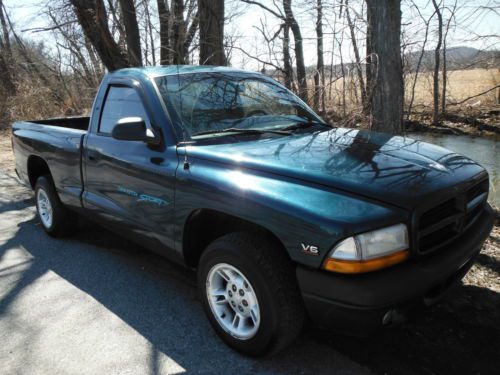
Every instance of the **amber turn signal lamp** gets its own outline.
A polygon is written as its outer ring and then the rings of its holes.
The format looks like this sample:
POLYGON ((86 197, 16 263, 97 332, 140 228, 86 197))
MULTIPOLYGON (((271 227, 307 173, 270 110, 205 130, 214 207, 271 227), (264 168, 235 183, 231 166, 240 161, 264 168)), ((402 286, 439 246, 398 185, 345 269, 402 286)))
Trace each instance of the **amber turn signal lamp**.
POLYGON ((366 260, 356 261, 327 258, 324 264, 323 268, 329 271, 347 274, 363 273, 370 272, 389 267, 404 261, 409 258, 409 250, 403 250, 383 257, 366 260))

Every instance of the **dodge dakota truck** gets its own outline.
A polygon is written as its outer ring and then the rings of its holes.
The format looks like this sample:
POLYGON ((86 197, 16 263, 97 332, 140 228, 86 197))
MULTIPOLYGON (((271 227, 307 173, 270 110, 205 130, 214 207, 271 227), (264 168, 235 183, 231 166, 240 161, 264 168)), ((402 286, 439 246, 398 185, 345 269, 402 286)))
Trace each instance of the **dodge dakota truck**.
POLYGON ((306 319, 323 328, 363 336, 380 327, 400 322, 418 307, 434 304, 468 272, 493 226, 494 214, 488 202, 489 174, 473 160, 443 148, 409 138, 330 125, 281 84, 261 74, 220 67, 171 66, 123 69, 107 74, 100 85, 89 117, 55 119, 13 123, 12 140, 18 177, 34 190, 39 221, 50 236, 64 236, 75 230, 79 215, 90 218, 126 238, 197 271, 199 297, 208 319, 216 332, 230 347, 248 355, 257 356, 278 352, 298 336, 306 319))

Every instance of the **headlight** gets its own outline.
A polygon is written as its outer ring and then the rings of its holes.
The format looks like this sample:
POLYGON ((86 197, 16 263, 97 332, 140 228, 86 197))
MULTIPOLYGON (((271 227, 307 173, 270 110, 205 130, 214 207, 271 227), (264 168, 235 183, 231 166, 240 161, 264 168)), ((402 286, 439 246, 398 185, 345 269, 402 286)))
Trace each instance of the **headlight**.
POLYGON ((326 270, 343 273, 360 273, 373 271, 399 263, 407 259, 409 255, 409 248, 408 231, 406 225, 402 224, 398 224, 389 227, 357 235, 346 239, 337 244, 330 252, 323 266, 326 270))

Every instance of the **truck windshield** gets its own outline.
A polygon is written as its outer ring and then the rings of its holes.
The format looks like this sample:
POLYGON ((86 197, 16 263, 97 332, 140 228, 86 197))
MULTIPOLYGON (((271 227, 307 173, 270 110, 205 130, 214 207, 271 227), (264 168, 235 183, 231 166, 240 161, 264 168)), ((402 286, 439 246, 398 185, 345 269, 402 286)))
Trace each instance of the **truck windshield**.
MULTIPOLYGON (((174 111, 189 135, 193 138, 222 135, 226 135, 233 129, 252 130, 255 135, 258 131, 277 130, 287 128, 299 128, 302 124, 307 127, 317 123, 324 124, 322 120, 298 98, 287 89, 267 78, 252 74, 233 73, 229 74, 217 73, 195 73, 189 74, 172 75, 155 78, 162 97, 169 111, 174 111)), ((239 134, 251 134, 243 131, 239 134)))

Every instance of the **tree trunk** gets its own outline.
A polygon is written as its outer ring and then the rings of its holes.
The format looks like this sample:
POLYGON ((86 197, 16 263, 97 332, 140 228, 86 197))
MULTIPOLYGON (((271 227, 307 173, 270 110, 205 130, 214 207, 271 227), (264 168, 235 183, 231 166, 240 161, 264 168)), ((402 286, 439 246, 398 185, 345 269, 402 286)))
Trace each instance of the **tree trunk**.
POLYGON ((303 49, 303 42, 300 27, 295 18, 292 11, 292 0, 283 0, 283 7, 285 14, 285 21, 288 26, 291 30, 294 37, 295 45, 295 52, 298 84, 299 92, 298 91, 299 96, 303 101, 308 102, 308 93, 305 67, 303 49))
POLYGON ((454 5, 451 9, 450 13, 451 13, 446 26, 446 29, 443 36, 443 62, 442 81, 442 85, 441 108, 441 112, 443 116, 446 111, 446 107, 447 85, 447 60, 446 56, 447 52, 447 40, 448 34, 450 27, 451 22, 454 17, 457 6, 457 0, 455 0, 454 5))
POLYGON ((71 0, 71 4, 73 5, 78 21, 82 28, 85 35, 93 45, 106 68, 110 71, 122 68, 128 67, 129 63, 126 58, 124 53, 114 40, 109 30, 106 11, 102 0, 71 0))
POLYGON ((159 17, 160 39, 160 65, 169 65, 171 61, 170 58, 170 38, 169 33, 170 27, 169 22, 170 16, 170 12, 166 0, 157 0, 157 4, 159 17))
POLYGON ((425 54, 425 48, 427 43, 429 31, 430 22, 432 18, 432 16, 427 20, 423 19, 426 25, 424 38, 419 56, 415 70, 415 75, 413 81, 410 98, 409 104, 407 110, 408 110, 407 115, 407 120, 409 120, 412 111, 415 95, 415 91, 418 78, 423 58, 425 54))
POLYGON ((341 38, 339 45, 339 52, 341 69, 342 79, 342 105, 343 117, 346 117, 347 112, 346 101, 346 74, 342 50, 343 38, 341 38))
MULTIPOLYGON (((146 17, 146 20, 145 31, 147 35, 145 44, 147 49, 148 44, 147 40, 149 37, 149 43, 151 47, 151 55, 152 65, 156 67, 156 60, 155 41, 155 37, 156 33, 153 29, 153 24, 151 19, 150 4, 149 2, 144 2, 143 6, 146 17)), ((148 64, 147 59, 147 54, 145 54, 146 64, 148 64)))
POLYGON ((444 115, 446 110, 446 102, 447 80, 447 71, 446 50, 446 38, 444 38, 443 43, 443 51, 442 56, 443 60, 442 61, 443 65, 442 74, 442 84, 441 103, 441 114, 444 115))
POLYGON ((0 25, 1 23, 3 37, 1 41, 3 41, 3 48, 6 52, 10 59, 11 55, 11 49, 9 32, 7 24, 4 13, 4 9, 3 0, 0 0, 0 25))
POLYGON ((325 108, 324 97, 324 67, 323 44, 322 14, 323 10, 322 5, 322 0, 317 0, 317 15, 316 26, 317 48, 317 62, 316 71, 314 77, 315 86, 314 99, 314 103, 315 109, 319 112, 324 112, 325 108))
POLYGON ((291 90, 293 85, 293 69, 291 64, 290 49, 290 45, 289 26, 285 23, 283 26, 283 55, 284 77, 284 83, 287 88, 291 90))
POLYGON ((0 0, 0 21, 2 30, 1 34, 2 38, 0 38, 0 89, 3 85, 3 87, 6 92, 4 94, 6 97, 16 95, 16 87, 14 83, 15 78, 14 76, 14 72, 12 68, 12 52, 10 42, 10 38, 9 31, 5 17, 4 12, 3 0, 0 0))
POLYGON ((122 11, 123 19, 126 35, 126 41, 128 54, 128 58, 130 65, 135 66, 142 66, 142 58, 141 47, 140 34, 138 25, 134 0, 119 0, 120 6, 122 11))
MULTIPOLYGON (((337 12, 334 13, 334 14, 332 34, 332 42, 330 54, 329 78, 328 91, 328 100, 331 101, 332 99, 332 92, 334 80, 334 78, 337 74, 336 73, 336 66, 334 72, 334 62, 336 50, 335 51, 335 46, 337 39, 337 12)), ((332 104, 333 106, 333 101, 332 104)))
MULTIPOLYGON (((356 70, 360 86, 361 96, 361 101, 364 112, 368 111, 367 101, 366 88, 361 66, 361 60, 357 44, 354 26, 350 14, 349 4, 347 0, 345 2, 346 15, 351 36, 351 39, 355 56, 356 64, 356 70)), ((371 46, 369 46, 369 39, 367 42, 367 51, 371 50, 371 46)), ((367 34, 369 36, 371 31, 368 31, 367 34)))
POLYGON ((181 65, 186 63, 185 59, 186 57, 185 45, 186 31, 186 24, 184 18, 184 0, 172 0, 172 23, 171 44, 173 56, 173 64, 177 65, 181 65))
POLYGON ((197 12, 193 17, 191 24, 188 29, 184 43, 184 50, 186 55, 184 60, 188 61, 189 49, 193 41, 199 25, 199 18, 197 12))
POLYGON ((198 0, 198 14, 199 24, 200 46, 200 65, 226 65, 226 60, 224 52, 224 0, 198 0))
POLYGON ((86 49, 93 67, 93 69, 95 72, 97 85, 99 84, 102 78, 103 74, 103 65, 101 61, 99 59, 95 52, 95 49, 87 37, 84 34, 83 38, 85 49, 86 49))
POLYGON ((401 30, 401 0, 367 0, 367 15, 370 40, 366 42, 370 44, 370 51, 378 57, 376 73, 371 77, 374 82, 370 103, 372 118, 372 129, 393 134, 402 134, 403 100, 403 83, 400 38, 401 30))
MULTIPOLYGON (((365 90, 366 100, 368 101, 372 94, 373 90, 372 84, 376 83, 374 77, 377 74, 373 70, 377 68, 377 60, 372 60, 372 56, 373 52, 371 49, 372 47, 370 41, 372 37, 371 34, 371 28, 367 26, 366 31, 366 63, 365 67, 366 83, 365 90)), ((364 108, 365 113, 369 113, 370 109, 367 107, 364 108)))
POLYGON ((439 80, 440 58, 442 39, 443 23, 441 11, 438 5, 435 0, 431 0, 435 9, 438 19, 438 39, 437 44, 435 48, 435 60, 433 78, 433 124, 439 124, 439 80))

